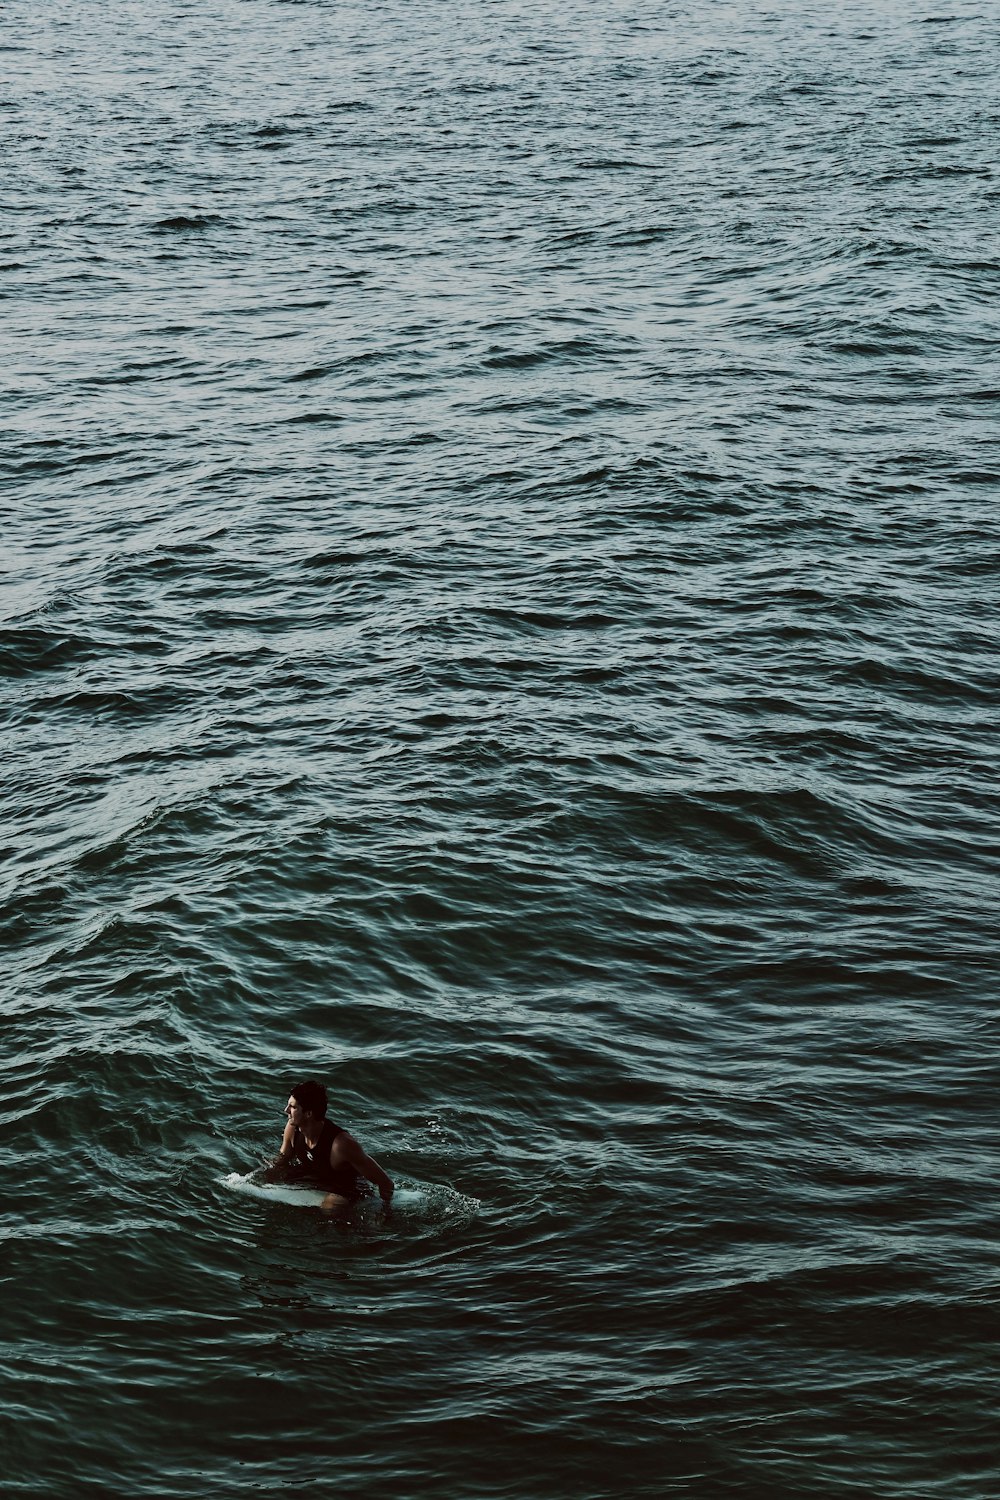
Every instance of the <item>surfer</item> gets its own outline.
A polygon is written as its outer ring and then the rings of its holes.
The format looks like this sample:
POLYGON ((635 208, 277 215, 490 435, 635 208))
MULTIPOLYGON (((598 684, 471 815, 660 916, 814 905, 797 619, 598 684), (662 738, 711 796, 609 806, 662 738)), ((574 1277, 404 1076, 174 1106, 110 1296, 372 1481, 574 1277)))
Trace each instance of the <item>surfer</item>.
POLYGON ((389 1210, 395 1185, 378 1163, 368 1156, 349 1132, 326 1118, 328 1103, 325 1086, 311 1079, 294 1086, 284 1111, 287 1118, 279 1153, 264 1173, 267 1181, 300 1181, 325 1189, 327 1194, 322 1206, 328 1213, 348 1207, 361 1196, 360 1179, 367 1179, 378 1191, 385 1209, 389 1210))

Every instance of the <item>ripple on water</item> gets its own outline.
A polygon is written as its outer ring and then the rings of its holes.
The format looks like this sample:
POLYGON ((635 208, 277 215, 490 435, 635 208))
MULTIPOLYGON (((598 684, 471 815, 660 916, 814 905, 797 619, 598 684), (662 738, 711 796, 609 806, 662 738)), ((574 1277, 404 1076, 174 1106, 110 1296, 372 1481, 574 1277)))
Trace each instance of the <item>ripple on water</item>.
POLYGON ((1 379, 8 577, 0 590, 0 671, 6 684, 0 1098, 7 1492, 171 1497, 298 1488, 336 1471, 341 1487, 433 1496, 775 1495, 896 1500, 996 1493, 995 1418, 986 1400, 996 1344, 990 1039, 997 846, 991 612, 996 590, 996 259, 992 247, 995 44, 983 8, 756 7, 654 9, 387 4, 376 10, 224 0, 201 14, 69 0, 51 26, 13 0, 3 295, 11 352, 1 379), (391 1223, 371 1204, 352 1226, 225 1190, 277 1149, 288 1088, 310 1074, 327 1079, 336 1111, 401 1185, 391 1223))

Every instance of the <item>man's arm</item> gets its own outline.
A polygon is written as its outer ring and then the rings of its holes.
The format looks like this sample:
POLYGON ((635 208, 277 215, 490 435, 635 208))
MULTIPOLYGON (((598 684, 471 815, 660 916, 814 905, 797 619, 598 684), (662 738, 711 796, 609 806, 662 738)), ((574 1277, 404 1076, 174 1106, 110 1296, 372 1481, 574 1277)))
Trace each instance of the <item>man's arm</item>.
POLYGON ((286 1125, 284 1130, 280 1149, 278 1154, 268 1165, 264 1173, 265 1181, 277 1181, 284 1173, 290 1161, 294 1128, 290 1120, 286 1125))
POLYGON ((389 1208, 395 1185, 378 1163, 364 1152, 360 1145, 348 1132, 344 1131, 337 1135, 332 1145, 330 1159, 332 1167, 346 1161, 376 1187, 381 1197, 385 1209, 389 1208))

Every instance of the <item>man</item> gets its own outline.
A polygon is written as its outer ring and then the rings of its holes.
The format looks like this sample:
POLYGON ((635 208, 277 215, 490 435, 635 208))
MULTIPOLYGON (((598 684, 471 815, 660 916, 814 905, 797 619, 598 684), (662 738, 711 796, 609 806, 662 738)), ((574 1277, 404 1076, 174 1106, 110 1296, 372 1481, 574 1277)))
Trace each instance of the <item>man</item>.
POLYGON ((389 1210, 394 1188, 393 1181, 346 1130, 326 1118, 328 1104, 325 1086, 311 1080, 295 1085, 284 1110, 287 1119, 279 1154, 264 1173, 267 1180, 303 1181, 328 1190, 322 1206, 326 1212, 340 1211, 351 1206, 361 1196, 360 1179, 365 1178, 377 1188, 385 1209, 389 1210))

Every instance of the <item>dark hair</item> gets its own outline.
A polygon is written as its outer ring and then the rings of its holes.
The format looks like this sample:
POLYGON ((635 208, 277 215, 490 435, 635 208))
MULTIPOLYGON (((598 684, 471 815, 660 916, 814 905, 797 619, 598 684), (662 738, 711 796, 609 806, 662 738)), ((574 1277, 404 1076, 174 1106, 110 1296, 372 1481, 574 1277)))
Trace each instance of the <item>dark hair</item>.
POLYGON ((310 1080, 299 1083, 292 1088, 291 1094, 304 1112, 312 1114, 320 1118, 324 1118, 327 1110, 327 1095, 325 1087, 316 1081, 310 1080))

